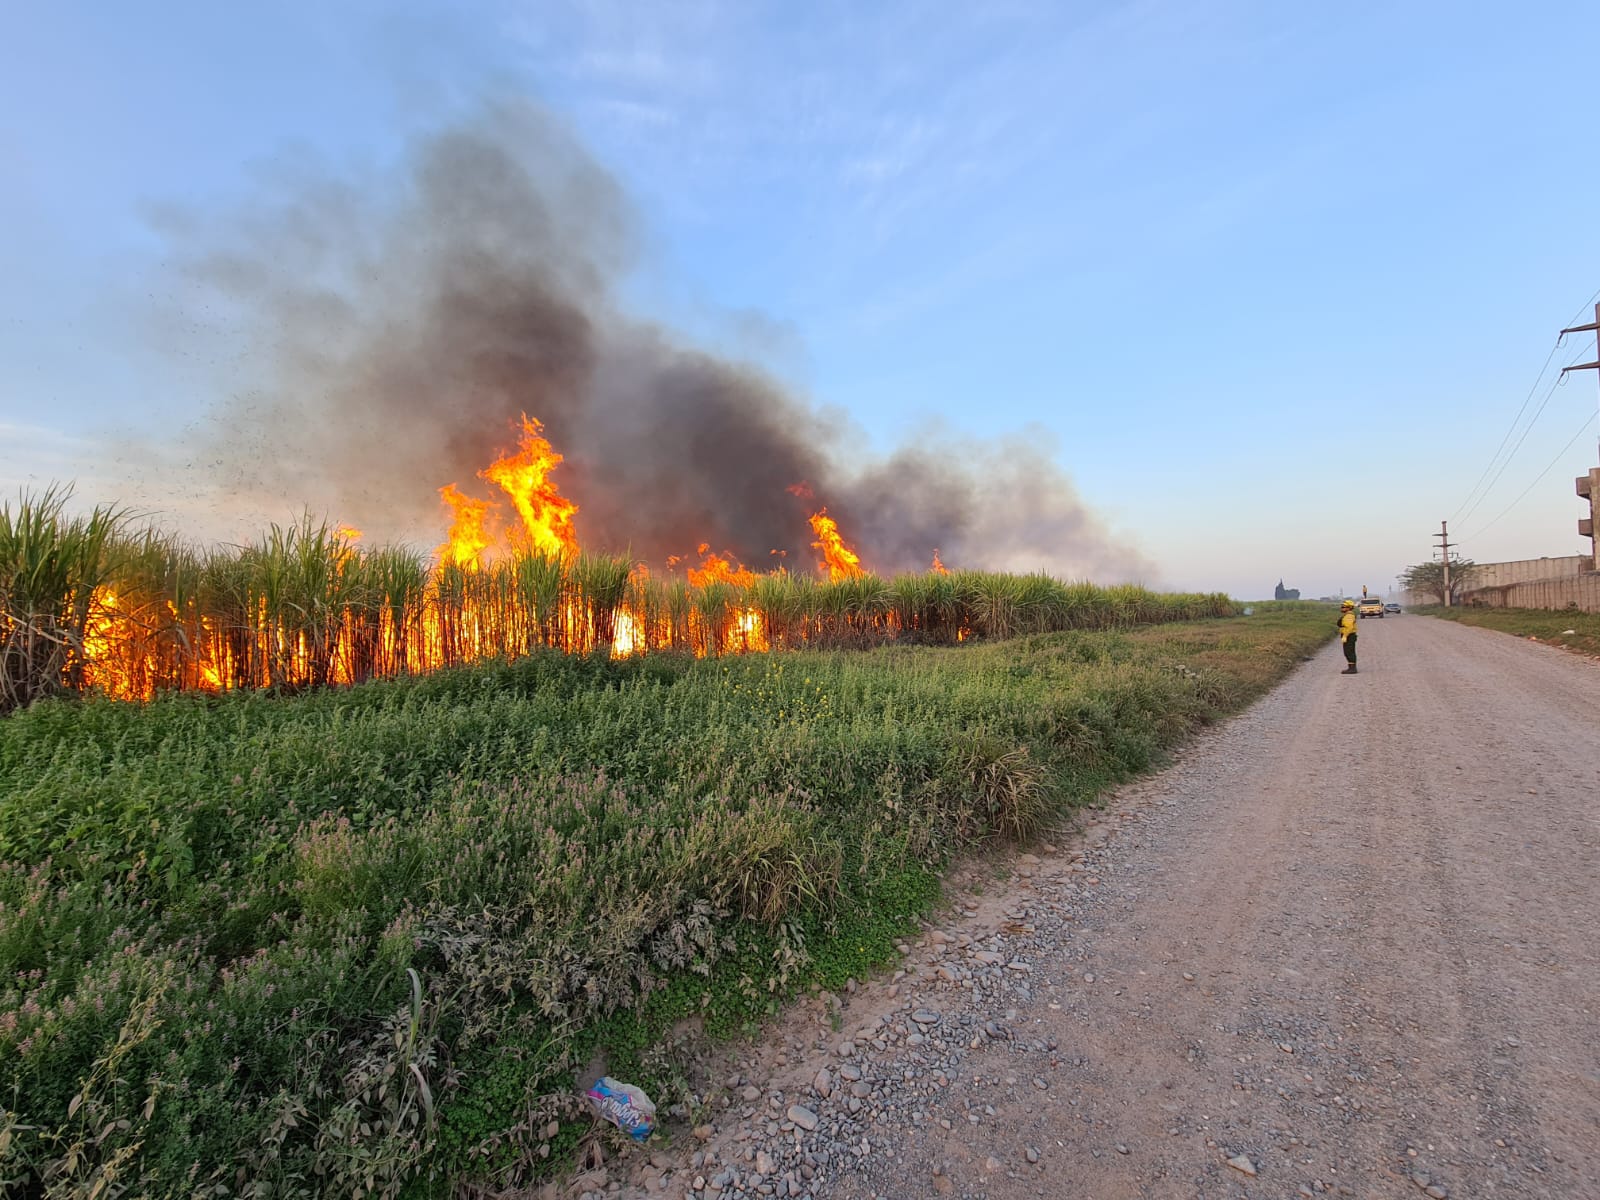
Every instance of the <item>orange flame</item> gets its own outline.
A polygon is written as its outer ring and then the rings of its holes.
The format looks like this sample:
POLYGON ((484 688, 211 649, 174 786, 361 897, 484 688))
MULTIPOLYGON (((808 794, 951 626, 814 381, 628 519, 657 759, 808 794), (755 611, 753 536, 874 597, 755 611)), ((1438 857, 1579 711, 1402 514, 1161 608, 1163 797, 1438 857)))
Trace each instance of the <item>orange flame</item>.
POLYGON ((335 530, 335 537, 341 540, 352 544, 360 541, 364 536, 361 530, 348 525, 340 525, 335 530))
POLYGON ((563 497, 546 476, 565 459, 542 434, 542 423, 523 414, 523 430, 518 453, 501 458, 479 473, 480 477, 498 484, 510 497, 517 508, 534 549, 551 557, 560 557, 578 552, 578 542, 573 523, 577 505, 563 497))
POLYGON ((453 519, 445 540, 435 553, 441 562, 449 562, 464 568, 475 569, 482 564, 482 556, 491 542, 485 528, 489 507, 488 502, 474 499, 461 493, 454 484, 447 484, 439 489, 440 496, 453 512, 453 519))
POLYGON ((827 571, 830 581, 837 581, 859 577, 863 574, 859 557, 844 541, 838 530, 837 522, 827 516, 827 509, 823 508, 808 519, 817 538, 811 546, 823 552, 823 560, 818 567, 827 571))
POLYGON ((642 623, 637 615, 626 607, 616 612, 612 654, 612 658, 623 658, 638 652, 643 646, 645 639, 645 632, 642 623))
POLYGON ((939 550, 935 548, 930 569, 933 573, 941 575, 947 575, 950 573, 948 569, 941 560, 939 550))
POLYGON ((84 645, 85 659, 91 666, 90 674, 96 683, 125 698, 144 699, 148 697, 117 686, 103 678, 104 672, 93 668, 111 657, 113 642, 112 630, 119 607, 117 592, 104 584, 93 589, 89 618, 84 629, 84 645))
POLYGON ((735 652, 763 652, 769 649, 764 615, 756 609, 741 609, 736 612, 724 650, 735 652))
POLYGON ((741 565, 735 566, 731 560, 708 552, 708 544, 701 544, 699 552, 705 557, 699 569, 689 568, 688 575, 690 585, 700 588, 715 582, 723 582, 743 587, 753 584, 756 579, 756 574, 741 565))

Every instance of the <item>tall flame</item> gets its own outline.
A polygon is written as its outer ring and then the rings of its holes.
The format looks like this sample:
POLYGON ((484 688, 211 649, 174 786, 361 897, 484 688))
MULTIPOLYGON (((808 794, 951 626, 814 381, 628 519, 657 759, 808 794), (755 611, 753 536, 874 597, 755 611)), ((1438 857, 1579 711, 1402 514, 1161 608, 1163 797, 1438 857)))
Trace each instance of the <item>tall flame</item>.
POLYGON ((519 452, 501 458, 479 473, 480 477, 498 484, 510 497, 520 513, 533 548, 551 557, 561 557, 578 552, 578 542, 573 523, 578 505, 563 497, 546 476, 564 460, 542 433, 542 423, 523 414, 519 452))
POLYGON ((482 556, 490 544, 490 539, 485 527, 490 503, 466 496, 452 483, 439 488, 439 495, 452 511, 453 519, 444 543, 435 552, 441 563, 450 562, 460 567, 475 569, 482 564, 482 556))
POLYGON ((933 558, 930 568, 931 572, 940 575, 948 575, 949 571, 941 559, 939 550, 936 548, 933 553, 933 558))
POLYGON ((808 519, 817 538, 812 544, 813 548, 823 551, 823 562, 818 566, 826 570, 831 581, 856 578, 863 574, 859 557, 844 541, 838 530, 837 522, 827 516, 827 509, 823 508, 808 519))

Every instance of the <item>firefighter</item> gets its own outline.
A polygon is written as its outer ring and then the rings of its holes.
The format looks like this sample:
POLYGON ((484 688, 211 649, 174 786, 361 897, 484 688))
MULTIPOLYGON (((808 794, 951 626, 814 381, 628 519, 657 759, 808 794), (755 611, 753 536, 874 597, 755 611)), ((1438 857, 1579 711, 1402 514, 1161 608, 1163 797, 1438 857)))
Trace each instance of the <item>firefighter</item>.
POLYGON ((1352 599, 1345 599, 1342 603, 1338 626, 1344 654, 1348 664, 1342 674, 1358 674, 1356 653, 1357 627, 1356 602, 1352 599))

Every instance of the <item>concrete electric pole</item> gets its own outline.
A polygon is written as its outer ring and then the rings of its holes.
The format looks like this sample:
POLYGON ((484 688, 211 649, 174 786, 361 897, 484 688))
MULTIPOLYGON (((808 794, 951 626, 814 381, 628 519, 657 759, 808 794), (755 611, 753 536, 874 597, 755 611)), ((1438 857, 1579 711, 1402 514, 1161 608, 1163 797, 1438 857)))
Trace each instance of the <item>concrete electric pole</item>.
MULTIPOLYGON (((1597 535, 1597 527, 1600 523, 1600 468, 1596 468, 1576 479, 1576 492, 1579 497, 1588 500, 1590 507, 1590 517, 1578 520, 1579 535, 1591 538, 1591 569, 1600 571, 1600 539, 1597 535)), ((1571 371, 1586 370, 1600 370, 1600 304, 1595 304, 1595 322, 1562 330, 1562 334, 1593 331, 1596 335, 1597 348, 1595 361, 1568 366, 1561 371, 1562 376, 1571 371)))
POLYGON ((1447 521, 1441 521, 1441 535, 1435 535, 1441 542, 1441 554, 1443 565, 1443 603, 1445 607, 1451 607, 1450 554, 1451 545, 1448 540, 1447 521))
POLYGON ((1600 468, 1592 468, 1587 475, 1576 477, 1576 492, 1579 497, 1588 501, 1590 508, 1590 516, 1578 520, 1578 531, 1580 535, 1591 539, 1591 570, 1600 571, 1600 537, 1596 537, 1596 526, 1600 524, 1600 468))

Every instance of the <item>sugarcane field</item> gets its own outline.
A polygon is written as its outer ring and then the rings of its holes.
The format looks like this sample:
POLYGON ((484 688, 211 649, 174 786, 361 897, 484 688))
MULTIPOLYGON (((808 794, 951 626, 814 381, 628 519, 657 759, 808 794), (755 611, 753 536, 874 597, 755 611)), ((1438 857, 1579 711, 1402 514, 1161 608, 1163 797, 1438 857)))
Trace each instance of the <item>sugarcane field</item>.
POLYGON ((404 0, 403 4, 108 5, 70 0, 8 12, 0 61, 0 1200, 1600 1200, 1600 738, 1600 230, 1582 220, 1600 165, 1570 147, 1593 98, 1592 5, 1364 7, 1163 3, 774 5, 766 0, 404 0))

